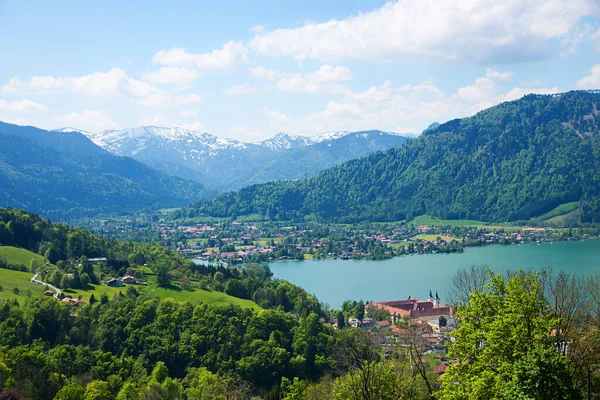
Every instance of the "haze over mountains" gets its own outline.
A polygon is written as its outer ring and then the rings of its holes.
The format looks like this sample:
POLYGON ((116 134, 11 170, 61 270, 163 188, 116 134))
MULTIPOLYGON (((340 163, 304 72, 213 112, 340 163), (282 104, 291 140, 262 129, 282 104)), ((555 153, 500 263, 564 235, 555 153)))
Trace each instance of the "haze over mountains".
POLYGON ((181 213, 188 216, 203 215, 226 216, 258 213, 272 218, 300 220, 309 217, 327 221, 351 222, 358 221, 398 221, 425 214, 454 219, 474 219, 486 221, 517 221, 541 217, 569 204, 571 219, 581 224, 600 221, 600 91, 575 91, 557 95, 528 95, 516 101, 503 103, 480 112, 472 117, 453 120, 430 129, 404 146, 342 164, 301 182, 280 182, 257 185, 201 202, 181 213))
MULTIPOLYGON (((221 191, 234 190, 251 184, 277 180, 305 178, 325 169, 349 160, 402 145, 409 140, 411 136, 374 130, 358 132, 327 132, 312 137, 296 136, 279 133, 273 137, 257 143, 249 143, 219 137, 206 133, 194 132, 186 129, 147 126, 121 130, 110 130, 98 133, 82 132, 99 146, 116 155, 131 157, 156 169, 174 175, 197 181, 214 190, 221 191)), ((75 130, 70 127, 62 130, 75 130)))

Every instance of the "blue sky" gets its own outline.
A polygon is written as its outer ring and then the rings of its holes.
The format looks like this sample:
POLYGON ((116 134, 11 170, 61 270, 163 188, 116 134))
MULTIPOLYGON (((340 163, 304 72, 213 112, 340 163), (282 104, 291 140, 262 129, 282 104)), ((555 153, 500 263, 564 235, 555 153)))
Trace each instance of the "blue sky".
POLYGON ((108 1, 0 1, 0 120, 52 129, 67 126, 93 131, 148 125, 177 126, 246 141, 258 141, 282 131, 292 134, 313 135, 322 131, 375 129, 418 133, 432 122, 470 115, 486 107, 530 93, 550 93, 578 89, 600 88, 600 3, 596 0, 501 0, 299 1, 230 1, 214 2, 172 1, 108 1))

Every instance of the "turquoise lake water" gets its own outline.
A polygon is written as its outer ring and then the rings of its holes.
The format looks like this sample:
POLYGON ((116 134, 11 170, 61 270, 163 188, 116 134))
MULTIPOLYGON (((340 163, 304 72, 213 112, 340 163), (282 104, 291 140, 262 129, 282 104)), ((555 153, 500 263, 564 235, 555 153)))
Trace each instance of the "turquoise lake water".
POLYGON ((477 247, 467 248, 463 253, 453 254, 435 254, 403 256, 383 261, 345 260, 337 259, 297 261, 271 263, 270 267, 276 277, 287 280, 316 295, 319 300, 335 308, 341 307, 342 302, 350 299, 354 300, 377 301, 404 299, 409 296, 425 299, 431 289, 434 293, 437 289, 442 300, 452 277, 459 268, 467 268, 473 264, 487 264, 494 272, 504 272, 508 270, 551 267, 555 270, 573 271, 579 274, 591 274, 600 269, 600 239, 586 241, 477 247))

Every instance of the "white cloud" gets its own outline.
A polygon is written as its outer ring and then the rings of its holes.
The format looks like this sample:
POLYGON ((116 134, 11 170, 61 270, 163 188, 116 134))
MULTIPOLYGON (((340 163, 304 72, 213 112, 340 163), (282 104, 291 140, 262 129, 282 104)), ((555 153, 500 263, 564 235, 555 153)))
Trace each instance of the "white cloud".
POLYGON ((257 90, 255 86, 249 83, 244 83, 246 84, 239 85, 235 85, 230 87, 225 90, 225 93, 231 95, 243 95, 253 93, 255 93, 257 90))
POLYGON ((553 39, 563 39, 573 34, 578 23, 586 16, 600 16, 600 7, 597 0, 527 0, 508 0, 500 2, 489 0, 398 0, 389 2, 380 8, 341 20, 332 20, 321 23, 309 22, 298 28, 270 30, 257 29, 248 46, 260 54, 272 56, 289 56, 298 59, 316 59, 324 61, 334 61, 346 59, 357 59, 377 61, 414 59, 419 58, 481 63, 491 61, 503 63, 548 58, 553 52, 548 42, 553 39))
POLYGON ((465 100, 474 102, 483 101, 488 99, 493 96, 496 90, 496 86, 493 80, 489 78, 485 77, 480 77, 475 80, 474 84, 467 86, 459 88, 457 93, 458 97, 465 100))
POLYGON ((138 120, 137 123, 140 126, 169 126, 166 119, 165 115, 161 113, 157 113, 157 114, 144 117, 138 120))
POLYGON ((62 126, 67 126, 90 131, 101 131, 111 129, 119 129, 120 127, 112 118, 110 114, 102 111, 92 110, 85 110, 78 113, 76 112, 54 117, 54 121, 58 123, 62 126))
POLYGON ((221 49, 214 50, 209 53, 197 54, 191 53, 182 48, 172 48, 168 50, 161 50, 154 55, 152 59, 154 63, 172 66, 181 66, 186 65, 191 66, 195 66, 200 69, 209 69, 216 70, 229 68, 233 66, 238 62, 246 63, 248 62, 246 46, 240 41, 229 41, 223 45, 221 49))
POLYGON ((3 99, 0 99, 0 113, 28 113, 43 112, 47 111, 46 106, 28 99, 9 102, 3 99))
POLYGON ((486 77, 492 79, 506 81, 504 80, 509 80, 512 78, 513 74, 512 72, 500 72, 487 68, 486 71, 486 77))
POLYGON ((340 93, 348 90, 339 83, 342 82, 352 80, 352 73, 348 68, 330 65, 323 65, 320 69, 313 73, 309 74, 291 73, 287 74, 275 83, 275 88, 282 91, 291 92, 318 93, 340 93))
POLYGON ((146 73, 143 75, 143 79, 152 83, 171 84, 182 86, 189 86, 198 80, 202 75, 200 71, 196 69, 185 67, 161 67, 158 71, 150 73, 146 73))
POLYGON ((205 130, 205 126, 200 122, 194 122, 192 123, 186 123, 181 125, 182 128, 196 132, 202 132, 205 130))
POLYGON ((198 111, 194 110, 184 110, 180 112, 180 116, 185 117, 197 116, 198 115, 198 111))
POLYGON ((268 120, 276 122, 278 123, 287 122, 291 119, 288 116, 283 113, 278 109, 272 109, 266 106, 265 105, 264 109, 266 116, 270 119, 268 120))
POLYGON ((578 88, 583 89, 600 89, 600 63, 590 69, 590 75, 589 75, 578 80, 576 84, 578 88))
MULTIPOLYGON (((416 133, 435 121, 441 122, 474 114, 482 109, 504 101, 514 100, 530 93, 547 94, 560 92, 557 87, 539 88, 515 87, 508 89, 499 86, 493 79, 484 76, 478 78, 470 85, 464 86, 449 94, 445 93, 431 81, 425 81, 416 85, 407 84, 394 86, 391 81, 385 81, 381 86, 374 86, 360 92, 345 92, 336 101, 330 101, 324 109, 316 112, 282 118, 270 117, 270 131, 281 131, 308 134, 332 130, 359 130, 377 129, 405 133, 416 133)), ((265 107, 265 113, 273 111, 265 107)))
POLYGON ((256 66, 258 67, 253 67, 248 70, 249 74, 254 77, 261 79, 269 80, 273 80, 277 74, 276 71, 267 69, 262 66, 256 66))
POLYGON ((35 76, 27 81, 22 81, 17 77, 11 78, 8 84, 3 86, 3 91, 7 90, 15 92, 19 90, 42 91, 60 90, 91 97, 115 97, 119 96, 138 97, 142 97, 147 96, 158 89, 147 83, 130 78, 123 69, 118 68, 114 68, 106 72, 95 72, 91 74, 78 77, 35 76))

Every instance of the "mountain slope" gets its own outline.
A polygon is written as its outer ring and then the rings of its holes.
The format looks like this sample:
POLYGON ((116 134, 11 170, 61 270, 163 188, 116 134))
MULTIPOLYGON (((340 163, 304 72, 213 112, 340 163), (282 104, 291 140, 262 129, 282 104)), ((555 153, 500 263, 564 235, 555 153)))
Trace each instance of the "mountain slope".
POLYGON ((348 160, 375 152, 404 144, 409 139, 404 136, 377 131, 362 132, 358 135, 350 132, 327 132, 313 137, 291 136, 282 132, 269 139, 256 143, 246 143, 235 140, 221 138, 205 133, 199 133, 179 128, 141 127, 116 131, 107 131, 99 133, 86 133, 96 144, 116 155, 129 156, 154 168, 171 174, 200 182, 218 191, 230 190, 256 183, 282 179, 300 179, 348 160))
POLYGON ((0 123, 0 205, 26 209, 53 218, 79 217, 105 212, 129 211, 149 206, 178 205, 201 198, 203 187, 199 184, 170 176, 156 171, 130 158, 114 156, 95 145, 79 132, 50 132, 31 127, 23 127, 0 123))
POLYGON ((600 92, 575 91, 559 95, 529 95, 519 100, 502 104, 483 111, 472 117, 450 121, 424 133, 404 146, 346 163, 301 182, 280 182, 254 186, 204 201, 186 211, 188 215, 205 214, 220 216, 259 213, 284 219, 299 218, 312 214, 324 220, 349 221, 384 221, 408 219, 423 213, 450 219, 464 218, 488 221, 507 221, 524 220, 541 215, 565 203, 580 201, 582 222, 600 221, 600 92))

